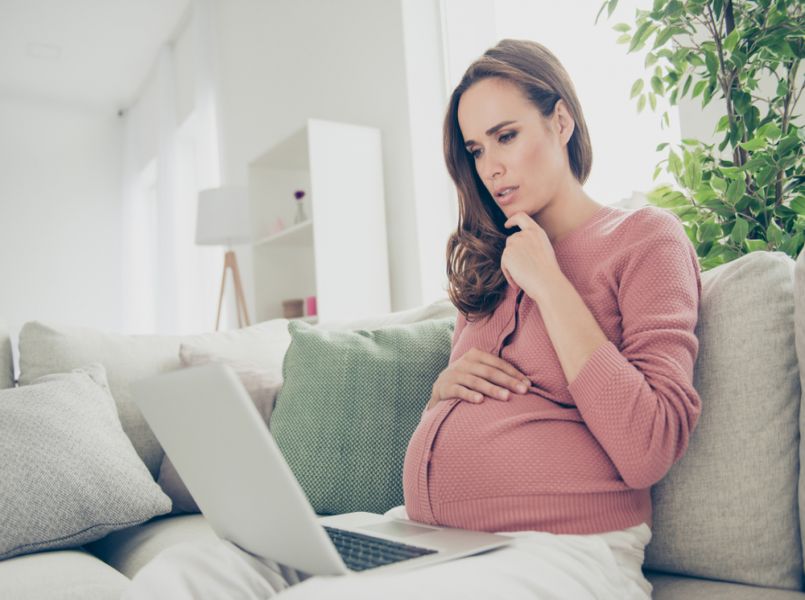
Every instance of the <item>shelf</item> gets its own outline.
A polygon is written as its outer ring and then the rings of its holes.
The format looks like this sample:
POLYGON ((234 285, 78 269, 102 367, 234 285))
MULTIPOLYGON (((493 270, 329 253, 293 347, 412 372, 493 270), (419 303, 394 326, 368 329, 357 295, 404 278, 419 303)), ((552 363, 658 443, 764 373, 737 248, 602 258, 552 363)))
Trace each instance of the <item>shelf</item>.
POLYGON ((313 239, 312 235, 313 227, 313 222, 309 220, 289 227, 281 231, 259 239, 254 242, 255 246, 270 245, 268 244, 287 246, 308 246, 312 245, 313 239))

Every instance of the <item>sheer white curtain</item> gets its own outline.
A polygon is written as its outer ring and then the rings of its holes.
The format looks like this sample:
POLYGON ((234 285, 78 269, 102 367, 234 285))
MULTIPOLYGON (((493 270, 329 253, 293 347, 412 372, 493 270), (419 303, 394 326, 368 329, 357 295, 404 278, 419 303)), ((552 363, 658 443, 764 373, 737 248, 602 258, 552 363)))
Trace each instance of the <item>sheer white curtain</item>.
POLYGON ((195 0, 189 18, 177 39, 163 47, 137 101, 124 115, 123 183, 124 309, 125 330, 134 333, 183 333, 208 330, 212 327, 223 252, 221 248, 197 247, 194 242, 197 191, 220 184, 220 171, 214 85, 212 28, 209 22, 210 11, 209 0, 195 0), (189 100, 181 94, 189 88, 189 100), (188 51, 176 51, 180 45, 188 51))

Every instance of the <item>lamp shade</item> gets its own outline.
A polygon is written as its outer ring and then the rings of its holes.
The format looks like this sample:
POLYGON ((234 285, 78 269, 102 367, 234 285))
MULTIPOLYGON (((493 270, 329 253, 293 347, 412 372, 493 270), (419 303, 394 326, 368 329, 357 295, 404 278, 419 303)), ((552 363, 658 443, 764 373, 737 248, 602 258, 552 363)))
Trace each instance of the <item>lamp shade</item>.
POLYGON ((229 245, 251 241, 252 235, 248 190, 244 187, 229 186, 204 190, 198 193, 198 205, 196 233, 196 245, 229 245))

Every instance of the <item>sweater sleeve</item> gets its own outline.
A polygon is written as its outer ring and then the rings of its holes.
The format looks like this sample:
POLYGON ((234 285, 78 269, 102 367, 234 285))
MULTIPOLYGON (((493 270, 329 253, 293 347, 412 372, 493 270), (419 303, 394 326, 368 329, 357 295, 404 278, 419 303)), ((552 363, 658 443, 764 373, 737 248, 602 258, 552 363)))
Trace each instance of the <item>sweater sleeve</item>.
POLYGON ((568 388, 587 426, 613 462, 627 485, 635 489, 647 488, 662 479, 671 467, 685 452, 701 411, 701 401, 692 384, 694 363, 699 348, 695 333, 701 290, 699 267, 695 252, 679 222, 633 246, 622 266, 618 289, 618 302, 622 319, 622 341, 620 349, 610 341, 597 348, 568 388))

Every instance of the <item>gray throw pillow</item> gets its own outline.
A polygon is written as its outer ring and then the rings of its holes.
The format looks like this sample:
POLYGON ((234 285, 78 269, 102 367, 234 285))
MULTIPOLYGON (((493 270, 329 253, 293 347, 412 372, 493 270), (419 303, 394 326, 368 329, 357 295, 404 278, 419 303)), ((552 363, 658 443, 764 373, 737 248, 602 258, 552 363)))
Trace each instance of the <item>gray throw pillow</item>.
POLYGON ((702 274, 702 297, 696 334, 701 345, 694 371, 694 385, 702 399, 702 413, 686 454, 652 490, 654 510, 653 538, 646 550, 645 567, 655 570, 755 585, 801 590, 802 566, 798 507, 800 386, 794 344, 794 261, 784 253, 754 252, 702 274))
POLYGON ((371 331, 325 331, 298 321, 289 322, 291 341, 283 366, 284 383, 271 418, 270 428, 277 444, 316 512, 320 514, 337 514, 356 511, 381 513, 403 503, 402 468, 407 445, 430 395, 433 383, 448 363, 454 321, 453 317, 405 325, 398 325, 371 331))
POLYGON ((0 538, 0 559, 47 549, 68 548, 101 538, 112 531, 141 523, 171 510, 171 503, 156 484, 123 431, 101 365, 93 365, 65 374, 48 375, 22 387, 0 391, 0 538))
MULTIPOLYGON (((795 343, 799 366, 802 401, 805 405, 805 248, 797 258, 795 269, 795 305, 794 309, 795 315, 795 343)), ((805 548, 805 438, 800 434, 798 500, 800 524, 800 532, 802 543, 805 548)), ((799 432, 805 431, 805 412, 800 404, 799 423, 799 432)))

